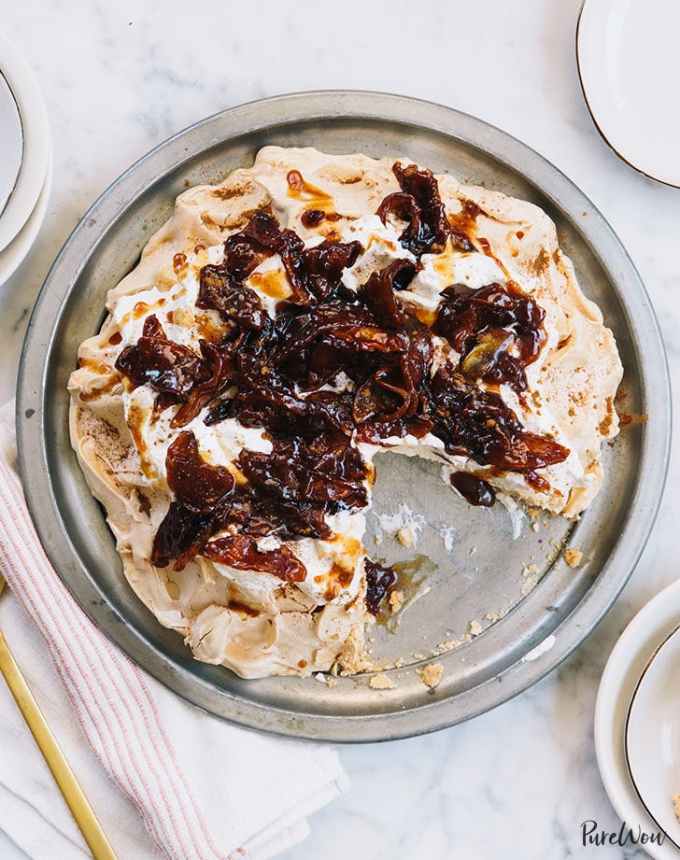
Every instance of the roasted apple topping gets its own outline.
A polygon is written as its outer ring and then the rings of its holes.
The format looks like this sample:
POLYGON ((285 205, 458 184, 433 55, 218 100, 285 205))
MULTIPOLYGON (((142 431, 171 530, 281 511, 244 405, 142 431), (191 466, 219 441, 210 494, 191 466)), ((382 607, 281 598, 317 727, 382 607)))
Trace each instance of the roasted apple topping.
POLYGON ((236 365, 234 355, 235 350, 238 346, 238 340, 233 342, 226 341, 219 344, 213 344, 206 341, 200 341, 202 360, 200 372, 197 376, 194 386, 189 392, 181 406, 171 421, 172 427, 183 427, 196 417, 207 404, 211 402, 233 383, 236 377, 236 365))
POLYGON ((202 548, 205 543, 219 527, 219 511, 216 510, 206 514, 200 514, 174 500, 170 506, 154 537, 151 560, 156 567, 165 567, 172 562, 175 570, 182 570, 186 565, 202 548))
POLYGON ((257 548, 257 541, 253 538, 242 534, 218 538, 206 544, 202 551, 203 555, 209 559, 229 566, 236 569, 265 572, 289 582, 298 582, 304 580, 306 573, 306 568, 286 545, 267 551, 262 551, 257 548))
POLYGON ((418 169, 414 164, 403 168, 398 161, 393 167, 393 171, 402 191, 387 195, 376 212, 385 224, 389 215, 409 223, 400 237, 401 244, 417 256, 427 253, 439 253, 443 251, 449 234, 449 226, 444 205, 441 200, 437 182, 433 174, 428 169, 418 169))
POLYGON ((416 266, 407 260, 396 260, 381 271, 372 273, 368 280, 359 290, 359 295, 367 307, 381 324, 387 328, 398 330, 405 326, 405 315, 397 301, 396 292, 406 289, 416 273, 416 266))
POLYGON ((432 432, 444 442, 448 452, 470 457, 480 464, 488 464, 507 471, 528 472, 561 462, 569 456, 569 450, 549 437, 526 432, 515 414, 496 393, 482 390, 446 364, 438 370, 430 384, 433 422, 432 432))
POLYGON ((491 383, 507 383, 518 393, 527 390, 525 367, 535 361, 546 338, 543 324, 546 313, 535 301, 516 287, 506 287, 496 283, 474 290, 459 284, 443 290, 443 297, 433 329, 436 333, 446 338, 462 357, 460 368, 466 378, 491 383))
POLYGON ((167 482, 176 499, 186 507, 198 513, 207 513, 215 509, 224 498, 234 488, 234 477, 225 467, 211 465, 200 454, 197 441, 193 433, 189 431, 182 431, 168 448, 166 458, 167 482))
POLYGON ((269 318, 256 292, 237 281, 224 264, 219 266, 208 265, 202 268, 200 276, 200 288, 196 306, 202 309, 211 309, 217 311, 225 322, 234 330, 251 331, 259 331, 266 327, 269 318))
POLYGON ((298 437, 287 440, 277 440, 271 454, 242 450, 237 462, 240 468, 253 486, 264 496, 269 496, 280 501, 324 507, 326 513, 334 513, 343 508, 364 507, 368 501, 364 483, 366 476, 365 468, 358 450, 350 445, 350 440, 341 433, 324 435, 307 442, 298 437))
POLYGON ((281 230, 277 220, 270 213, 258 212, 251 219, 244 231, 245 236, 263 249, 281 257, 293 294, 289 301, 301 305, 307 305, 327 299, 339 285, 343 269, 354 264, 363 249, 358 242, 345 243, 324 241, 321 245, 306 249, 302 240, 295 232, 289 229, 281 230))
POLYGON ((126 376, 135 387, 147 383, 158 393, 154 407, 156 415, 172 405, 182 404, 172 420, 172 427, 182 427, 191 421, 205 405, 219 395, 231 382, 234 370, 232 354, 238 343, 226 341, 218 345, 200 340, 200 355, 191 349, 168 339, 156 316, 152 315, 145 320, 142 336, 135 345, 126 347, 116 361, 116 369, 126 376))
MULTIPOLYGON (((226 325, 222 341, 200 343, 200 355, 167 339, 156 317, 148 317, 139 343, 122 351, 116 367, 136 385, 148 383, 159 393, 156 409, 179 405, 171 424, 180 428, 203 412, 206 426, 236 418, 243 426, 266 431, 271 442, 270 453, 243 449, 233 464, 243 478, 235 487, 230 470, 205 462, 192 432, 182 431, 167 453, 168 483, 175 497, 154 541, 153 562, 181 566, 198 553, 238 568, 266 571, 291 582, 304 577, 304 568, 289 550, 260 551, 256 541, 270 534, 282 540, 334 537, 327 518, 345 509, 358 509, 367 506, 368 471, 356 442, 380 443, 394 437, 435 435, 448 451, 499 471, 521 472, 533 481, 544 481, 535 471, 564 460, 570 451, 550 437, 528 432, 500 395, 486 386, 507 383, 518 393, 527 389, 525 367, 535 361, 545 341, 543 309, 516 287, 491 284, 475 291, 456 284, 447 288, 432 328, 420 322, 398 298, 416 275, 420 264, 401 259, 372 274, 355 293, 342 285, 342 271, 354 264, 362 250, 360 244, 325 241, 308 249, 293 230, 282 229, 270 211, 257 211, 242 231, 226 239, 223 263, 202 267, 197 306, 217 311, 226 325), (280 256, 293 292, 271 318, 246 280, 263 259, 275 253, 280 256), (434 335, 445 338, 460 357, 457 364, 441 353, 441 341, 434 335)), ((400 241, 416 255, 442 251, 452 231, 431 172, 395 164, 394 171, 402 190, 385 198, 378 211, 383 220, 391 215, 408 222, 400 241)), ((473 504, 491 506, 495 495, 487 481, 457 472, 451 482, 473 504)), ((368 603, 373 612, 394 582, 394 571, 367 561, 368 603)))
POLYGON ((151 314, 145 321, 142 335, 134 346, 124 347, 116 362, 116 369, 127 377, 135 387, 148 383, 156 391, 178 399, 185 397, 194 385, 202 362, 194 351, 167 338, 156 316, 151 314))

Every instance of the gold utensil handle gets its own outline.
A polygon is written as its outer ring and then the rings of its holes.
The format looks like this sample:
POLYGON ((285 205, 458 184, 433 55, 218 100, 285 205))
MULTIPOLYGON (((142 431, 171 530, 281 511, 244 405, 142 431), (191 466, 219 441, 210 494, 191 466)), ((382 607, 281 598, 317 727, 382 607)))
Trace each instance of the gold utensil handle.
POLYGON ((116 860, 116 856, 76 778, 46 722, 22 674, 11 653, 4 635, 0 631, 0 669, 19 708, 88 846, 95 860, 116 860))

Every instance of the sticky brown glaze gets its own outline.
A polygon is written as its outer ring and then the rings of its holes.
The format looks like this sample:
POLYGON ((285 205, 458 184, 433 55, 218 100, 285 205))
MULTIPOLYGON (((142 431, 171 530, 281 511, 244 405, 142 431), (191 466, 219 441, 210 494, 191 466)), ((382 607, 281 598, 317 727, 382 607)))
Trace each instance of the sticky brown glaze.
POLYGON ((368 609, 373 615, 377 615, 384 600, 389 593, 395 586, 398 577, 396 571, 392 567, 383 565, 367 559, 365 564, 366 580, 367 588, 365 601, 368 609))
POLYGON ((450 482, 455 489, 465 498, 468 503, 475 506, 490 507, 494 505, 496 498, 495 492, 490 484, 482 479, 470 473, 460 471, 453 473, 450 477, 450 482))

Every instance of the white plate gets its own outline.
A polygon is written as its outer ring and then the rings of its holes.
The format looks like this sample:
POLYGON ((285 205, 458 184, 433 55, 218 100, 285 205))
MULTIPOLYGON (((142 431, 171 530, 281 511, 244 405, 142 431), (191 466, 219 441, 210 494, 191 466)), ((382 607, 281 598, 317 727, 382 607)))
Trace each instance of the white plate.
MULTIPOLYGON (((609 658, 600 683, 595 710, 594 735, 597 760, 605 789, 615 810, 624 822, 636 832, 638 828, 649 834, 659 832, 659 827, 650 816, 642 803, 631 778, 626 759, 625 741, 626 723, 630 707, 641 677, 658 648, 680 624, 680 580, 653 598, 632 620, 618 641, 609 658)), ((644 845, 646 851, 657 860, 679 860, 680 852, 667 838, 662 845, 644 845)), ((658 767, 659 791, 669 791, 672 795, 680 790, 664 784, 664 776, 658 767)), ((645 796, 646 803, 651 801, 645 796)))
POLYGON ((17 104, 13 94, 6 80, 0 70, 0 128, 2 132, 0 136, 0 215, 3 211, 7 202, 15 187, 21 165, 23 152, 23 138, 21 121, 17 104))
POLYGON ((672 797, 680 792, 680 685, 678 681, 680 674, 680 630, 675 630, 663 643, 655 654, 641 678, 630 707, 626 732, 626 751, 630 774, 638 794, 646 809, 676 846, 680 845, 680 823, 673 812, 672 797))
POLYGON ((6 40, 0 38, 0 69, 11 90, 19 109, 23 134, 23 157, 15 187, 0 217, 0 251, 6 248, 24 226, 35 209, 46 179, 50 149, 47 113, 40 89, 33 73, 21 56, 6 40))
POLYGON ((680 51, 677 46, 680 29, 680 3, 675 0, 585 0, 577 30, 577 59, 584 95, 595 124, 605 140, 618 155, 633 167, 649 177, 680 188, 680 115, 677 89, 680 78, 680 51))
POLYGON ((16 270, 28 253, 32 246, 44 221, 51 189, 52 177, 51 157, 48 162, 48 169, 44 184, 35 208, 18 234, 14 239, 4 250, 0 251, 0 285, 4 284, 16 270))

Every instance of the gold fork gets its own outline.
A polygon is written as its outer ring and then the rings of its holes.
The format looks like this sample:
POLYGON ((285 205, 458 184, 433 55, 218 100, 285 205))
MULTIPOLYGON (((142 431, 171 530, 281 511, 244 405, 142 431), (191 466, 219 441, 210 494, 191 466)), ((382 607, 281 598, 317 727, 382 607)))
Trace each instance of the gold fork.
MULTIPOLYGON (((14 659, 4 636, 0 630, 0 669, 22 715, 32 734, 95 860, 116 860, 116 856, 104 833, 98 820, 36 702, 19 668, 14 659)), ((5 586, 5 581, 0 573, 0 596, 5 586)))

